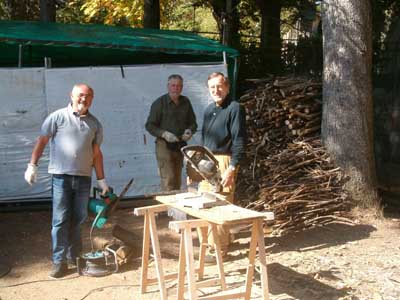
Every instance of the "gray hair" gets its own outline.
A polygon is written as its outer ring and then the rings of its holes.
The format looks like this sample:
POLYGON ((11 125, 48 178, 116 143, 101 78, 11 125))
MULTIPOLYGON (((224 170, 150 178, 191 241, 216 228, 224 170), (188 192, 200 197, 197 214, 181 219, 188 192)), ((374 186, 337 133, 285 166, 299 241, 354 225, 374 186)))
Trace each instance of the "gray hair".
POLYGON ((214 78, 219 77, 221 77, 225 80, 223 80, 226 85, 230 86, 230 82, 228 77, 223 74, 222 72, 214 72, 210 74, 207 79, 207 87, 208 85, 208 81, 214 78))
POLYGON ((177 74, 173 74, 168 77, 168 82, 173 79, 176 79, 181 81, 182 83, 183 81, 183 77, 181 75, 177 74))

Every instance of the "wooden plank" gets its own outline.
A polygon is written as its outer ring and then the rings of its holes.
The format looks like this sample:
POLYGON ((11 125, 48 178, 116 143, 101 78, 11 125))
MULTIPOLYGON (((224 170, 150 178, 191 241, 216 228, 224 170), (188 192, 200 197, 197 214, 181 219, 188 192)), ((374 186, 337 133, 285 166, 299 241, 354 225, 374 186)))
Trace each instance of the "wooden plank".
POLYGON ((199 264, 198 279, 201 280, 203 279, 204 275, 205 256, 207 247, 208 246, 207 239, 208 227, 200 227, 197 231, 200 245, 199 254, 199 264))
POLYGON ((254 225, 257 229, 257 241, 259 253, 259 260, 261 272, 261 279, 262 291, 263 299, 265 300, 269 300, 269 292, 268 281, 267 266, 266 261, 265 246, 263 230, 263 226, 261 221, 255 221, 253 227, 254 225))
POLYGON ((166 211, 168 209, 168 205, 162 204, 156 204, 158 205, 154 205, 145 207, 135 208, 134 210, 134 214, 135 216, 139 216, 144 215, 147 211, 151 211, 154 213, 166 211))
POLYGON ((185 259, 186 257, 186 272, 188 280, 188 287, 189 299, 192 300, 197 300, 196 283, 195 279, 193 251, 193 244, 191 231, 191 227, 187 226, 183 231, 184 235, 185 259))
POLYGON ((185 228, 188 227, 193 228, 200 227, 204 227, 209 225, 210 223, 204 220, 198 219, 189 219, 191 220, 174 221, 170 221, 169 224, 169 229, 176 231, 176 232, 180 232, 180 230, 185 228))
POLYGON ((184 298, 184 294, 185 286, 184 288, 185 276, 185 243, 184 241, 185 237, 184 232, 181 232, 180 246, 179 257, 178 281, 177 294, 177 300, 183 300, 184 298))
POLYGON ((219 277, 222 290, 226 290, 225 274, 224 273, 223 261, 221 253, 221 248, 219 238, 217 232, 217 225, 213 224, 211 224, 211 231, 215 245, 215 250, 217 265, 219 273, 219 277))
POLYGON ((254 264, 256 253, 257 242, 258 234, 258 228, 256 222, 257 221, 254 221, 252 227, 252 232, 249 250, 249 254, 248 259, 249 260, 247 268, 245 286, 245 294, 244 298, 245 300, 249 300, 251 295, 252 284, 254 272, 254 264))
POLYGON ((208 221, 213 223, 222 225, 225 224, 235 224, 239 223, 250 222, 256 219, 263 219, 266 217, 265 213, 262 213, 248 209, 243 208, 232 204, 229 204, 202 209, 196 209, 182 206, 178 204, 177 195, 169 195, 167 196, 157 196, 156 200, 162 203, 180 210, 194 217, 208 221))
POLYGON ((196 283, 196 287, 199 288, 207 287, 211 286, 220 285, 221 283, 221 282, 220 278, 210 278, 205 280, 199 281, 196 283))
POLYGON ((144 218, 143 240, 142 255, 142 266, 140 283, 141 291, 142 294, 146 293, 147 287, 148 281, 147 283, 149 258, 150 235, 149 216, 147 213, 144 218))
POLYGON ((155 261, 155 265, 158 279, 159 279, 159 283, 160 295, 161 300, 167 300, 167 296, 165 284, 164 275, 161 256, 157 230, 155 218, 153 210, 149 210, 145 213, 149 215, 150 233, 151 239, 153 252, 155 261))
MULTIPOLYGON (((164 279, 165 281, 177 279, 178 277, 178 272, 171 272, 173 273, 164 274, 164 279)), ((158 283, 158 278, 156 277, 152 278, 147 278, 147 285, 152 285, 150 284, 158 283)))
POLYGON ((238 299, 244 297, 245 292, 230 292, 232 293, 228 293, 212 295, 199 297, 199 300, 219 300, 234 299, 238 299))

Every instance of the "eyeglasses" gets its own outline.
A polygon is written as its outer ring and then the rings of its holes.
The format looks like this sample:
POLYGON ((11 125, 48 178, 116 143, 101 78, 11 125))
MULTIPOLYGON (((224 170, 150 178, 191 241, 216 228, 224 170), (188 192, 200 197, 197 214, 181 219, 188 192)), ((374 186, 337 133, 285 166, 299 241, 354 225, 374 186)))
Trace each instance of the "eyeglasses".
POLYGON ((92 94, 78 93, 80 94, 75 94, 72 96, 79 98, 86 98, 94 96, 92 94))

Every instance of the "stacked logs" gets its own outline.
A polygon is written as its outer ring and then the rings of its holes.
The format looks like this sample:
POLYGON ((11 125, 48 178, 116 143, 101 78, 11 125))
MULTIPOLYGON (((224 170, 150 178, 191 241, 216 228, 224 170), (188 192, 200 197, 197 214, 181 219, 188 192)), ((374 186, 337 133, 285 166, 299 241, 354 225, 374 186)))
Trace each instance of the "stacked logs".
POLYGON ((351 222, 345 217, 349 207, 348 197, 342 188, 345 180, 340 169, 336 167, 321 144, 320 136, 321 122, 321 83, 301 78, 280 78, 273 80, 267 80, 254 89, 249 91, 242 96, 240 100, 246 111, 248 138, 247 157, 248 161, 242 169, 238 180, 237 193, 240 204, 245 207, 260 211, 273 211, 275 215, 275 220, 272 226, 273 234, 278 235, 319 225, 323 225, 336 221, 351 222))

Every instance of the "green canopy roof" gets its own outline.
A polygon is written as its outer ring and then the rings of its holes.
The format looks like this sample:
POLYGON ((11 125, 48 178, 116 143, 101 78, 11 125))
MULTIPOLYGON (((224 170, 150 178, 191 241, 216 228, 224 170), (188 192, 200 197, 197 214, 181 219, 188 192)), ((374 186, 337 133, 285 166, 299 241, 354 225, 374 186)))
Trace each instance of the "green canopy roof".
POLYGON ((150 63, 156 63, 202 61, 222 61, 222 52, 230 59, 236 58, 239 54, 237 50, 227 47, 216 41, 202 37, 196 34, 180 31, 147 29, 91 24, 69 24, 16 21, 0 21, 0 66, 15 65, 18 61, 19 54, 22 50, 23 66, 43 65, 43 57, 51 57, 53 66, 107 64, 150 63))

